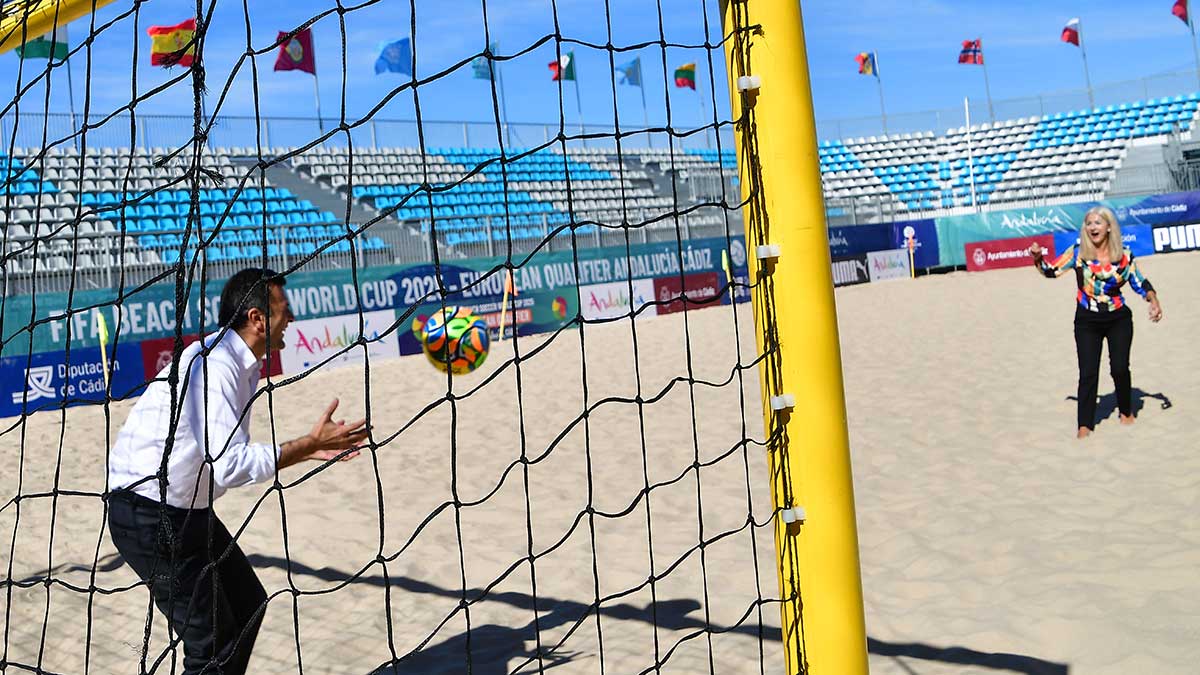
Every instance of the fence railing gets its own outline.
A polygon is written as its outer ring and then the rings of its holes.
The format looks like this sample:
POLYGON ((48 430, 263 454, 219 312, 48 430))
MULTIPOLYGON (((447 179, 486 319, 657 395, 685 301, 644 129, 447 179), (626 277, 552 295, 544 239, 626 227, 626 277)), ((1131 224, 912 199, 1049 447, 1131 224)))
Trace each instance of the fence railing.
MULTIPOLYGON (((213 119, 207 142, 212 147, 260 147, 265 148, 304 147, 321 138, 324 147, 419 147, 422 136, 427 149, 442 147, 499 148, 524 148, 544 145, 563 134, 570 148, 613 147, 616 130, 611 124, 552 124, 512 122, 498 126, 493 122, 457 121, 421 121, 419 132, 416 120, 376 119, 350 122, 351 129, 336 132, 341 120, 294 117, 221 116, 213 119), (608 138, 590 139, 585 135, 604 135, 608 138)), ((108 118, 92 115, 85 137, 88 147, 178 147, 194 138, 194 120, 191 116, 124 113, 108 118)), ((40 148, 50 145, 79 148, 83 116, 66 113, 23 113, 16 115, 11 112, 0 118, 0 153, 7 153, 9 148, 40 148)), ((646 131, 641 125, 622 127, 622 145, 632 149, 673 147, 680 149, 716 148, 718 133, 722 148, 733 150, 732 131, 727 123, 719 128, 676 127, 673 134, 646 131)))
MULTIPOLYGON (((429 222, 378 222, 365 229, 362 236, 377 237, 387 243, 387 248, 373 250, 362 247, 361 235, 349 252, 329 251, 313 255, 293 252, 290 244, 302 241, 321 247, 329 242, 297 237, 290 227, 271 227, 268 242, 277 253, 270 255, 261 240, 239 245, 255 249, 255 256, 233 260, 216 258, 209 250, 223 245, 191 246, 180 255, 183 264, 205 264, 209 278, 222 279, 247 266, 264 264, 276 270, 320 271, 379 265, 430 261, 435 244, 441 259, 530 254, 536 247, 555 251, 606 246, 723 236, 728 232, 742 233, 741 213, 710 207, 672 218, 654 220, 662 214, 632 210, 625 215, 632 227, 619 226, 620 218, 610 213, 597 214, 579 213, 575 219, 586 228, 573 234, 570 229, 552 225, 544 218, 540 238, 515 239, 510 246, 503 218, 487 219, 478 232, 484 235, 480 241, 448 243, 455 230, 430 228, 429 222)), ((64 228, 56 237, 36 242, 31 238, 8 240, 8 250, 0 260, 0 285, 5 295, 66 291, 72 289, 95 289, 142 284, 157 277, 175 265, 163 261, 166 249, 137 246, 137 234, 114 232, 75 235, 64 228)))

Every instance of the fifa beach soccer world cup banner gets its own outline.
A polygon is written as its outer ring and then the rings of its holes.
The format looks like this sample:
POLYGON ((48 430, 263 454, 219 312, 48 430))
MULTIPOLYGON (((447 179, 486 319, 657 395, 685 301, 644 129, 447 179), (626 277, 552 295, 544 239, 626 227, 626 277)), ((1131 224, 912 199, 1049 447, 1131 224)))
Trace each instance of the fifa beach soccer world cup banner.
MULTIPOLYGON (((101 312, 109 328, 108 357, 114 398, 134 397, 171 357, 176 334, 187 343, 215 329, 223 281, 211 281, 202 292, 196 284, 178 307, 175 284, 157 284, 126 293, 118 304, 115 290, 76 291, 69 299, 66 293, 39 294, 35 305, 31 296, 7 297, 0 320, 0 418, 47 408, 102 400, 104 391, 99 342, 101 312)), ((746 247, 740 238, 717 238, 670 242, 564 252, 540 251, 513 271, 515 296, 509 298, 507 335, 514 329, 521 335, 552 331, 579 320, 602 320, 635 312, 639 317, 676 311, 698 307, 749 301, 746 247), (740 285, 733 294, 728 291, 728 276, 740 285)), ((362 358, 364 341, 372 359, 422 351, 411 327, 416 319, 430 315, 444 304, 467 306, 498 328, 505 284, 503 258, 454 260, 453 264, 380 266, 357 270, 357 285, 346 271, 299 272, 288 275, 285 291, 297 320, 286 335, 287 349, 271 360, 274 374, 295 374, 323 362, 345 364, 362 358), (360 312, 366 324, 360 331, 360 312)))
POLYGON ((1200 220, 1200 192, 1192 191, 1149 196, 1119 198, 1104 201, 997 211, 935 219, 942 267, 966 265, 965 248, 970 243, 1059 232, 1079 232, 1085 212, 1094 207, 1102 205, 1112 209, 1123 229, 1140 225, 1153 226, 1200 220))

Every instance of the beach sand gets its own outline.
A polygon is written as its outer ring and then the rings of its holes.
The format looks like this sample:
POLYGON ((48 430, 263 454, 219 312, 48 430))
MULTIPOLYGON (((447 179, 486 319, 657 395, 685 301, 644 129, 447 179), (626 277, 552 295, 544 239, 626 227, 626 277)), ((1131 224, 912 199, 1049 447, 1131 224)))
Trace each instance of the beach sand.
MULTIPOLYGON (((496 345, 480 373, 455 380, 452 401, 445 380, 420 356, 350 367, 282 383, 253 410, 254 438, 283 440, 305 433, 330 397, 339 396, 346 419, 370 410, 376 449, 351 462, 286 470, 280 488, 262 485, 231 491, 216 508, 254 563, 271 597, 250 669, 256 673, 465 673, 468 641, 473 672, 601 673, 651 673, 657 659, 668 673, 782 673, 777 589, 757 374, 749 365, 755 353, 749 310, 724 307, 596 326, 519 340, 520 367, 500 367, 513 356, 512 344, 496 345)), ((1101 380, 1101 411, 1109 415, 1085 443, 1074 440, 1075 365, 1070 279, 1050 282, 1029 269, 940 276, 846 288, 837 292, 854 468, 866 614, 873 673, 1196 673, 1200 650, 1200 434, 1193 426, 1200 401, 1199 317, 1186 294, 1200 282, 1200 254, 1147 258, 1143 269, 1161 290, 1166 319, 1152 326, 1135 299, 1134 381, 1142 406, 1135 427, 1117 425, 1110 381, 1101 380)), ((37 414, 0 437, 0 560, 13 585, 2 600, 5 661, 59 673, 136 673, 149 619, 149 665, 164 654, 166 626, 110 544, 99 498, 68 493, 103 491, 105 450, 132 404, 111 405, 37 414)))

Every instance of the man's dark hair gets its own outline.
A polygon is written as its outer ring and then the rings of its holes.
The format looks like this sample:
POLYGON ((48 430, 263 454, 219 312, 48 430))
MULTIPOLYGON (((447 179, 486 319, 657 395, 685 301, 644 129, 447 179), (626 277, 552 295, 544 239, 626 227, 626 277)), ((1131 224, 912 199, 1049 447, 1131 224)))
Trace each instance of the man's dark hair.
POLYGON ((284 287, 286 279, 272 270, 265 268, 247 268, 238 272, 227 280, 221 294, 218 322, 222 326, 227 326, 232 330, 238 330, 246 325, 250 308, 257 308, 265 315, 270 315, 270 286, 284 287))

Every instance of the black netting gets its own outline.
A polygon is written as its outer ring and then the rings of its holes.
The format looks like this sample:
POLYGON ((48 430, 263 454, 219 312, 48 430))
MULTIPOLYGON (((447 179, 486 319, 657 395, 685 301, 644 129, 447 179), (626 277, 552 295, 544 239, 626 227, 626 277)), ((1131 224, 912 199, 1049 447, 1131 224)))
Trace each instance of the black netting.
MULTIPOLYGON (((0 116, 4 147, 0 399, 0 533, 5 551, 2 671, 51 673, 178 672, 184 644, 114 546, 106 523, 114 496, 104 467, 137 398, 156 382, 171 394, 161 422, 170 430, 156 470, 143 477, 163 501, 190 378, 215 375, 180 365, 188 345, 216 331, 220 288, 240 268, 276 269, 297 319, 283 351, 268 351, 258 386, 239 419, 254 422, 253 438, 275 444, 303 435, 332 396, 371 428, 360 457, 283 469, 270 481, 242 487, 188 516, 215 527, 219 515, 262 581, 268 600, 241 622, 239 640, 255 642, 250 672, 500 673, 531 672, 781 672, 768 452, 784 448, 782 436, 762 433, 758 371, 777 378, 769 286, 747 277, 746 213, 752 245, 767 241, 753 118, 730 119, 723 51, 733 42, 738 72, 745 71, 744 22, 722 28, 717 6, 703 2, 609 3, 440 7, 371 2, 269 10, 290 17, 278 38, 271 13, 244 2, 167 8, 117 2, 55 29, 40 42, 22 34, 11 99, 0 116), (484 364, 469 375, 438 371, 422 356, 416 326, 449 307, 467 307, 490 325, 490 347, 484 364), (191 13, 196 25, 165 57, 173 67, 153 67, 147 28, 180 22, 191 13), (314 87, 332 116, 308 117, 308 49, 327 87, 314 87), (552 87, 556 95, 537 123, 519 121, 525 98, 552 87), (748 298, 764 297, 765 348, 756 349, 748 298), (739 135, 750 198, 743 200, 734 160, 733 134, 739 135), (284 54, 300 72, 270 72, 284 54), (367 76, 377 53, 384 73, 367 76)), ((226 593, 223 564, 238 552, 209 537, 206 592, 226 593)), ((230 451, 230 438, 203 435, 206 467, 230 451)), ((206 500, 217 493, 209 472, 187 477, 206 500)), ((179 559, 172 548, 155 569, 169 578, 179 559)), ((179 529, 161 509, 159 537, 179 529)))

